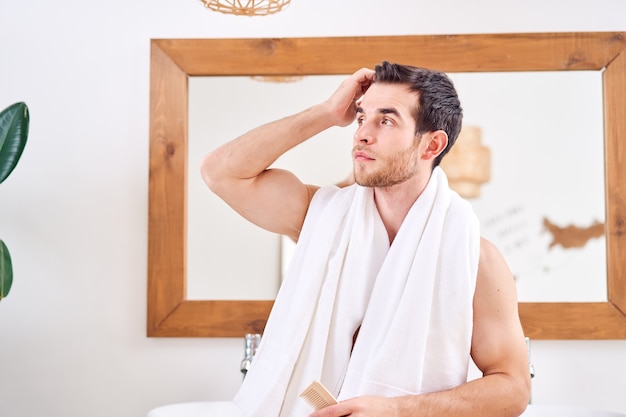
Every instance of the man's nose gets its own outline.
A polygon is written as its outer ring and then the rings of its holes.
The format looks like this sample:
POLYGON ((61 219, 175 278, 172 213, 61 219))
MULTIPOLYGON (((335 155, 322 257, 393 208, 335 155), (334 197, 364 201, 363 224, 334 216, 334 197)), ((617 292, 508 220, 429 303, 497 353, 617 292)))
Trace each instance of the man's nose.
POLYGON ((363 122, 359 127, 355 133, 354 139, 355 143, 362 143, 367 144, 371 143, 374 139, 373 132, 371 126, 367 122, 363 122))

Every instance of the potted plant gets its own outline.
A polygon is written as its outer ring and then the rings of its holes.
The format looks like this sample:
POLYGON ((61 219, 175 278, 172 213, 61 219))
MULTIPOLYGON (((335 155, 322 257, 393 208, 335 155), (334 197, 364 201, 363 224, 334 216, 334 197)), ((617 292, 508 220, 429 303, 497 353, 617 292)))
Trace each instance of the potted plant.
MULTIPOLYGON (((17 164, 22 154, 28 137, 29 119, 29 113, 27 105, 22 102, 18 102, 4 109, 0 114, 0 183, 2 183, 11 173, 17 164)), ((7 247, 4 242, 0 238, 0 301, 9 293, 13 279, 13 269, 10 254, 7 247)))

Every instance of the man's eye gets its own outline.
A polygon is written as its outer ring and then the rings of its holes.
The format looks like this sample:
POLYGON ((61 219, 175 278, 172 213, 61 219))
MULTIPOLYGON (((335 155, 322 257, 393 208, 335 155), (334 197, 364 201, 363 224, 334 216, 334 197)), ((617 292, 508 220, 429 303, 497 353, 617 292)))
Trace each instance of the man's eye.
POLYGON ((362 125, 363 123, 363 119, 362 117, 358 117, 357 119, 356 117, 356 122, 358 125, 362 125))
POLYGON ((383 118, 382 123, 382 124, 387 125, 392 125, 393 123, 393 121, 391 119, 387 118, 383 118))

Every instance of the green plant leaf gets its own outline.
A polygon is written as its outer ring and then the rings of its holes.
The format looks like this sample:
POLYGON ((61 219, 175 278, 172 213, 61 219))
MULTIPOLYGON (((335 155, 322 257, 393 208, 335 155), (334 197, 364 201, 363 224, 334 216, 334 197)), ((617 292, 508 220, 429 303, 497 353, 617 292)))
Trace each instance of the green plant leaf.
POLYGON ((7 247, 4 242, 0 239, 0 300, 7 296, 11 288, 13 279, 13 274, 11 257, 7 247))
POLYGON ((22 102, 18 102, 4 109, 0 114, 0 183, 2 183, 11 173, 17 164, 21 156, 27 141, 29 125, 29 113, 27 105, 22 102))

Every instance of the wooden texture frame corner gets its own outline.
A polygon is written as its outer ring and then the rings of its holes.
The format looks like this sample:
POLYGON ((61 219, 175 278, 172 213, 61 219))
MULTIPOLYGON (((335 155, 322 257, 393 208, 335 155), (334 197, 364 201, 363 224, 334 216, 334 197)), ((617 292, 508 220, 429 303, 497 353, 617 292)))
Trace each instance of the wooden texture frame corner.
POLYGON ((186 214, 188 115, 188 76, 258 75, 301 75, 348 74, 361 67, 371 67, 383 60, 423 66, 450 72, 541 71, 602 70, 605 126, 605 158, 607 273, 608 302, 586 303, 520 303, 519 312, 526 335, 534 339, 626 339, 626 333, 626 240, 626 51, 626 32, 583 32, 579 33, 545 33, 511 34, 258 39, 157 39, 151 41, 150 86, 150 133, 147 334, 153 337, 241 337, 246 333, 263 331, 273 300, 247 301, 187 300, 186 295, 186 214))

